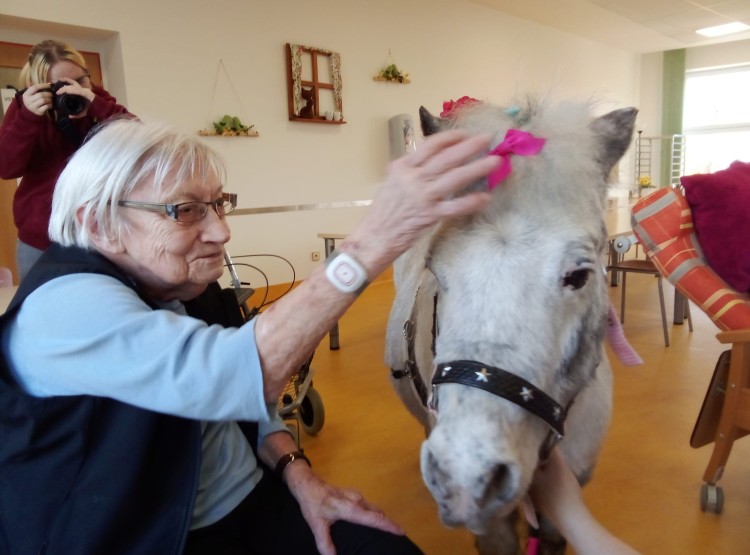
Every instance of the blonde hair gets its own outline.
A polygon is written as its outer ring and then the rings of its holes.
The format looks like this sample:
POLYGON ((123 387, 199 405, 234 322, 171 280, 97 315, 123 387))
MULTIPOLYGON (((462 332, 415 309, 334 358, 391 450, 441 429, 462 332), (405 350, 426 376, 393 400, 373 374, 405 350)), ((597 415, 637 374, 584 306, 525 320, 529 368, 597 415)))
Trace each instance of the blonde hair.
POLYGON ((59 61, 63 60, 67 60, 81 67, 82 69, 87 70, 87 66, 81 53, 68 44, 60 41, 52 40, 45 40, 32 47, 27 60, 20 72, 18 83, 19 88, 24 88, 32 85, 36 85, 49 82, 48 78, 49 72, 53 65, 59 61))

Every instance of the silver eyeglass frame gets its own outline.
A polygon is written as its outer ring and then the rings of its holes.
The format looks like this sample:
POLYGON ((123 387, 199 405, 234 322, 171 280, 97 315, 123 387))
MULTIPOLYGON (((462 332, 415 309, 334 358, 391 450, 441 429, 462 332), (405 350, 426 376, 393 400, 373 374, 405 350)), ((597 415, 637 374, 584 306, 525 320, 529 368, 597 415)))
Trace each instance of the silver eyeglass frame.
POLYGON ((212 208, 221 218, 232 212, 237 206, 237 193, 222 193, 221 197, 215 200, 206 202, 200 201, 195 201, 179 203, 150 203, 137 201, 123 200, 118 201, 117 205, 123 207, 131 208, 163 214, 181 223, 190 223, 202 220, 208 213, 208 207, 212 208), (205 207, 205 211, 196 210, 196 219, 183 220, 179 218, 180 208, 189 205, 195 205, 205 207))

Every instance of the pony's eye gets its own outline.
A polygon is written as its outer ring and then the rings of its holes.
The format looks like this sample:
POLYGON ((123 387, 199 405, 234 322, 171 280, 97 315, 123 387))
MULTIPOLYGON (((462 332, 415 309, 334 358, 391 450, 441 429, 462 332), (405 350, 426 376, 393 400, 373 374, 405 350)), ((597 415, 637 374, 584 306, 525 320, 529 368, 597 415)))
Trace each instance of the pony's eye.
POLYGON ((592 269, 577 269, 565 275, 563 279, 563 287, 570 287, 575 290, 582 288, 586 284, 592 269))

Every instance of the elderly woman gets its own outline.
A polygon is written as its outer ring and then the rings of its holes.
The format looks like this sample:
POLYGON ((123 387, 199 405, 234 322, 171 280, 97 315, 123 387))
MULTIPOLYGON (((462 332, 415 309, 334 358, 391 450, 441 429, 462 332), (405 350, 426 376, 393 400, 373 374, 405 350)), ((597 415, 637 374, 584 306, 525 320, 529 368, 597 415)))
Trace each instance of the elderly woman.
POLYGON ((224 170, 215 153, 196 138, 156 124, 125 120, 109 123, 82 146, 61 175, 55 191, 50 229, 52 244, 25 279, 0 325, 0 552, 17 554, 222 553, 419 553, 400 529, 358 494, 328 485, 316 476, 274 410, 280 391, 366 284, 435 223, 447 217, 479 211, 488 201, 488 193, 455 194, 496 168, 498 157, 481 157, 491 139, 449 131, 426 140, 419 151, 392 163, 370 211, 342 243, 329 266, 316 268, 302 285, 248 323, 237 322, 237 303, 224 303, 216 281, 223 273, 223 245, 231 238, 225 215, 234 208, 235 196, 224 191, 224 170))

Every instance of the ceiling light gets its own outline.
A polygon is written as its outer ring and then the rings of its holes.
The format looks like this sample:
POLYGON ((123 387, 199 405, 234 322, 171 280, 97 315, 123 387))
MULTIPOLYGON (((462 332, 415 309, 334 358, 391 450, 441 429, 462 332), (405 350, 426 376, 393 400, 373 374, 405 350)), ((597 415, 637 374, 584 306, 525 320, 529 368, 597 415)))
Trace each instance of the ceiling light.
POLYGON ((725 24, 696 30, 696 33, 709 37, 716 37, 736 33, 750 29, 750 26, 739 22, 725 24))

